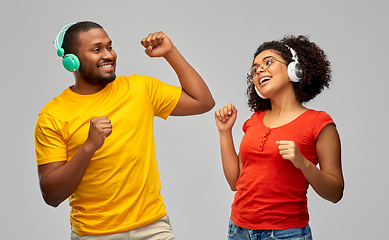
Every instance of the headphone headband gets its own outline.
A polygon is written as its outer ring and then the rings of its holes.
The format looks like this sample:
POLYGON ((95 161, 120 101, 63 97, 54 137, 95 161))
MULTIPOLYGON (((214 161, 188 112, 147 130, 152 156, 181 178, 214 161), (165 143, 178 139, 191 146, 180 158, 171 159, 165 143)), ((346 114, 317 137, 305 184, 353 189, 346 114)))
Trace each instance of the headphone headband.
POLYGON ((292 55, 292 60, 298 63, 298 59, 296 51, 292 48, 287 45, 285 45, 290 51, 292 55))
POLYGON ((77 23, 71 23, 66 25, 59 31, 59 32, 55 39, 53 44, 57 51, 58 56, 63 58, 62 62, 65 69, 72 72, 77 71, 80 66, 80 64, 79 60, 76 55, 72 54, 66 54, 66 56, 64 50, 62 47, 64 36, 69 27, 77 23))
POLYGON ((54 41, 54 46, 57 50, 57 54, 59 57, 63 57, 64 55, 63 48, 62 50, 63 39, 66 32, 68 28, 77 23, 70 23, 66 25, 59 31, 59 32, 54 41))

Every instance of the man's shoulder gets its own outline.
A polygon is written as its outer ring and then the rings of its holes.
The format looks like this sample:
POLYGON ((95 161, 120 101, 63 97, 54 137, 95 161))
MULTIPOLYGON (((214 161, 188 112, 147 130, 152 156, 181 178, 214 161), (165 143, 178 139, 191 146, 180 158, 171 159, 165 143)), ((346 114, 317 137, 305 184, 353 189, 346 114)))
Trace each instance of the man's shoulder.
POLYGON ((158 81, 158 79, 156 78, 145 75, 140 75, 135 73, 131 75, 125 76, 126 75, 122 75, 117 77, 116 78, 114 82, 118 83, 129 82, 140 82, 142 83, 146 81, 158 81))
POLYGON ((141 89, 151 89, 156 87, 162 83, 159 79, 145 75, 142 75, 134 74, 132 75, 126 76, 122 75, 117 77, 113 83, 113 89, 119 91, 124 91, 133 90, 137 92, 141 89))
POLYGON ((59 108, 64 104, 65 94, 66 88, 61 94, 51 100, 44 106, 40 112, 40 114, 43 113, 49 113, 59 108))

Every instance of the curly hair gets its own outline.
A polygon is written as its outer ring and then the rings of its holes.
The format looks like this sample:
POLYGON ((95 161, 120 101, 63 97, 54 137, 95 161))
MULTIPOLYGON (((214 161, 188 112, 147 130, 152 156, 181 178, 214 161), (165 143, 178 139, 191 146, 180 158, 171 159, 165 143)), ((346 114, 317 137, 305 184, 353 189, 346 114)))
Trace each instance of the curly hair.
POLYGON ((78 22, 67 29, 64 36, 62 46, 63 49, 65 54, 69 54, 69 53, 77 55, 78 51, 78 43, 79 45, 78 38, 80 33, 82 32, 86 32, 92 29, 100 28, 102 29, 104 28, 100 25, 94 22, 88 21, 84 21, 82 22, 78 22))
MULTIPOLYGON (((273 50, 287 61, 288 64, 293 61, 291 52, 287 46, 292 48, 297 52, 298 59, 303 71, 303 78, 298 82, 293 82, 296 98, 301 103, 307 102, 315 98, 326 86, 328 89, 332 73, 330 64, 324 51, 313 42, 309 41, 308 37, 300 35, 296 37, 293 35, 288 36, 284 36, 284 38, 278 41, 273 41, 265 42, 259 46, 254 55, 254 59, 262 52, 266 50, 273 50)), ((247 82, 248 86, 246 94, 248 97, 248 105, 251 111, 261 111, 271 109, 271 103, 269 99, 263 99, 259 97, 255 90, 255 86, 251 77, 252 76, 247 76, 247 82)))

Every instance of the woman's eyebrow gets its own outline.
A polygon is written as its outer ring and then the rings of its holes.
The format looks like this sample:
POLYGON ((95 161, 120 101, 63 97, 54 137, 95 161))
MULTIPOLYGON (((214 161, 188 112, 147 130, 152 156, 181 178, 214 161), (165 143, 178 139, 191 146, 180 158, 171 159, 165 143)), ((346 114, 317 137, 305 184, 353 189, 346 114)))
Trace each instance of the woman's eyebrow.
MULTIPOLYGON (((253 63, 252 67, 255 67, 260 65, 261 64, 255 63, 253 63)), ((267 56, 263 58, 262 61, 267 58, 275 58, 272 56, 267 56)))
POLYGON ((267 58, 273 58, 273 56, 267 56, 263 58, 262 61, 267 58))

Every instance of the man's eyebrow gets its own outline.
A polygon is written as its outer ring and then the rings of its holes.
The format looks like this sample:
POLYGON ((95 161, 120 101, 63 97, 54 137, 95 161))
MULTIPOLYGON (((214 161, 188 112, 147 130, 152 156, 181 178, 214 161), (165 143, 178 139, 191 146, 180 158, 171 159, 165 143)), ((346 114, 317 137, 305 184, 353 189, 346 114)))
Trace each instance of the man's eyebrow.
MULTIPOLYGON (((93 43, 89 46, 93 47, 98 46, 104 44, 101 42, 95 42, 97 43, 93 43)), ((111 45, 112 44, 112 40, 108 42, 108 45, 111 45)))

